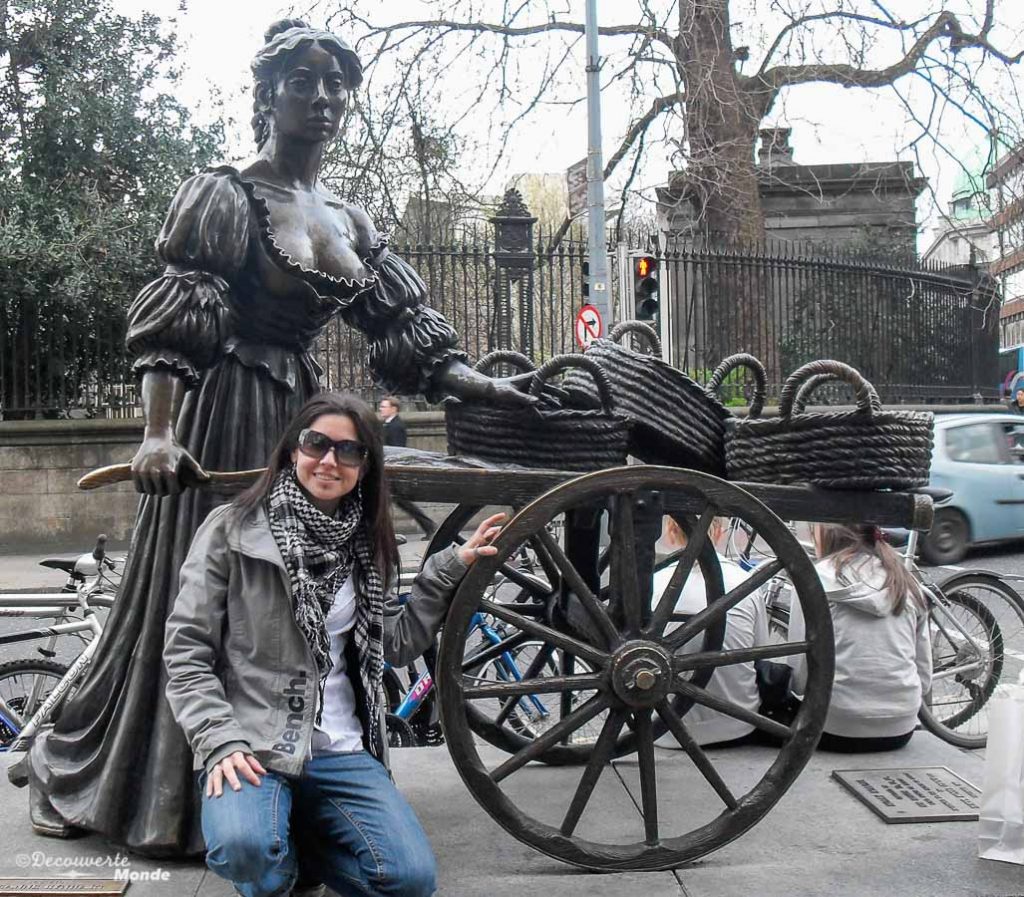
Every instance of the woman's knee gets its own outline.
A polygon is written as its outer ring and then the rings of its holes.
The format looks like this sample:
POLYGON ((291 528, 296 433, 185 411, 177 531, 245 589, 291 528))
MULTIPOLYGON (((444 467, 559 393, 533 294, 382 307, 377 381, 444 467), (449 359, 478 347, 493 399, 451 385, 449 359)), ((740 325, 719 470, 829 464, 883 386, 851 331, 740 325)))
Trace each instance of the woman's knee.
POLYGON ((279 873, 288 877, 288 847, 266 827, 255 825, 249 828, 236 828, 220 832, 212 839, 208 839, 206 861, 208 866, 220 876, 235 882, 255 882, 278 877, 279 873))
POLYGON ((411 850, 407 849, 386 868, 377 883, 379 894, 383 897, 429 897, 435 892, 437 870, 435 857, 427 844, 417 849, 411 850))

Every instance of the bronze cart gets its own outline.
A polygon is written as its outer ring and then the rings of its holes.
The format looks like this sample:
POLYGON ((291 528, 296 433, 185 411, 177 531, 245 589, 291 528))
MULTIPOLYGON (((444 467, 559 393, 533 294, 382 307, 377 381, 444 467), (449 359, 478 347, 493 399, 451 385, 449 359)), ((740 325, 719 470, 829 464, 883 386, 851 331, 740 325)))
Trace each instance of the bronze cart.
MULTIPOLYGON (((824 724, 833 674, 834 647, 829 608, 809 557, 781 519, 863 523, 921 529, 930 527, 933 506, 926 494, 833 492, 801 487, 733 483, 685 469, 637 465, 579 475, 549 471, 466 467, 456 460, 429 460, 392 456, 388 466, 394 494, 413 501, 459 503, 432 540, 428 552, 449 544, 484 506, 500 505, 516 510, 496 542, 498 555, 479 559, 458 589, 442 636, 437 675, 442 723, 453 762, 476 800, 510 835, 553 857, 592 870, 659 870, 673 868, 720 848, 756 823, 784 794, 811 756, 824 724), (719 698, 704 689, 718 665, 803 654, 806 658, 807 684, 802 707, 787 726, 719 698), (782 740, 773 762, 734 792, 686 729, 685 714, 695 701, 757 726, 782 740), (728 652, 721 647, 727 610, 778 575, 787 577, 807 623, 804 640, 728 652), (657 737, 666 730, 674 736, 717 799, 721 811, 704 821, 674 823, 684 831, 666 831, 659 813, 657 737), (740 518, 754 528, 768 557, 743 584, 726 593, 718 558, 706 534, 715 516, 740 518), (636 753, 635 807, 620 808, 637 816, 636 835, 609 835, 608 807, 588 830, 580 823, 612 759, 636 753), (654 547, 664 514, 671 515, 690 537, 664 593, 653 594, 654 547), (514 723, 518 701, 545 696, 560 712, 548 729, 526 733, 514 723), (708 599, 706 609, 682 621, 673 615, 677 597, 695 563, 702 574, 708 599), (564 814, 552 820, 525 808, 536 787, 566 790, 564 814), (468 634, 477 611, 504 623, 501 643, 480 649, 470 643, 468 634), (519 651, 521 679, 483 676, 479 672, 498 657, 519 651), (525 552, 537 561, 537 574, 526 572, 514 560, 525 552), (536 782, 520 787, 516 777, 530 762, 536 782), (549 768, 581 764, 581 774, 549 768), (501 754, 480 745, 480 739, 501 748, 501 754), (589 740, 573 736, 591 726, 589 740)), ((673 795, 673 815, 677 820, 683 795, 673 795)))

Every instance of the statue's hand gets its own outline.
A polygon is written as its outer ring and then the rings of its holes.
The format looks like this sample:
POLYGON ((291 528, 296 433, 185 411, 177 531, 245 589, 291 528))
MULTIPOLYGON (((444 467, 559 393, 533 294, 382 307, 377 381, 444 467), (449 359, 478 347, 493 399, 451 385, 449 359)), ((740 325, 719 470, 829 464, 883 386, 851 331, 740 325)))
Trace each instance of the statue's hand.
POLYGON ((487 400, 503 405, 533 405, 538 400, 523 390, 528 388, 532 374, 525 374, 507 378, 491 378, 456 360, 440 371, 437 376, 437 386, 446 394, 465 400, 487 400))
POLYGON ((192 456, 171 435, 163 436, 148 436, 144 439, 132 461, 132 475, 137 491, 160 496, 180 493, 186 485, 207 480, 209 476, 192 456))

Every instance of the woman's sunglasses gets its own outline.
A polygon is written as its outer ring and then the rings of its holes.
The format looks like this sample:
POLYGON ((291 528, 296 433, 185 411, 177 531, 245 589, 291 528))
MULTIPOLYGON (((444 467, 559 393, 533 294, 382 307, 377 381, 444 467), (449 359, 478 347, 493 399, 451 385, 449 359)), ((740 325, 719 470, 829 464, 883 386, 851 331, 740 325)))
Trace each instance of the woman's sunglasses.
POLYGON ((328 452, 333 450, 336 463, 343 466, 354 467, 360 466, 367 457, 368 449, 364 444, 354 440, 332 440, 328 436, 313 429, 308 428, 301 431, 298 438, 298 448, 305 456, 318 460, 322 460, 328 452))

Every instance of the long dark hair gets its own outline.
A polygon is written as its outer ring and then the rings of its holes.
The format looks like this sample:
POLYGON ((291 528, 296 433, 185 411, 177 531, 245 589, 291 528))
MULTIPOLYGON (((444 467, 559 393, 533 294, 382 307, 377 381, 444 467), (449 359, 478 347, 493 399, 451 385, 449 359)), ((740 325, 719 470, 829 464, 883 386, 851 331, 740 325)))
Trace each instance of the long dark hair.
POLYGON ((847 568, 867 555, 874 557, 880 564, 885 574, 884 586, 892 597, 892 615, 901 614, 909 598, 920 607, 924 608, 924 599, 918 582, 904 566, 902 560, 895 550, 885 542, 881 532, 877 527, 866 525, 855 527, 830 524, 817 524, 818 545, 822 558, 830 558, 839 577, 847 568))
POLYGON ((244 520, 266 501, 279 471, 293 467, 292 452, 297 449, 299 432, 312 425, 317 418, 326 415, 344 415, 352 421, 359 440, 369 449, 360 480, 362 488, 362 514, 374 552, 377 568, 385 583, 390 586, 398 566, 399 556, 390 510, 390 494, 384 466, 383 442, 381 425, 373 411, 364 401, 352 395, 324 391, 310 398, 291 420, 269 458, 266 470, 257 481, 233 501, 236 521, 244 520))
POLYGON ((269 88, 272 96, 275 78, 282 72, 293 53, 314 42, 320 44, 338 59, 350 90, 359 86, 363 80, 361 63, 357 55, 347 43, 338 36, 326 31, 312 28, 304 21, 299 19, 282 19, 270 25, 264 35, 265 44, 253 59, 250 66, 254 77, 254 112, 251 122, 257 147, 261 150, 269 135, 269 122, 266 116, 260 109, 260 91, 269 88))

